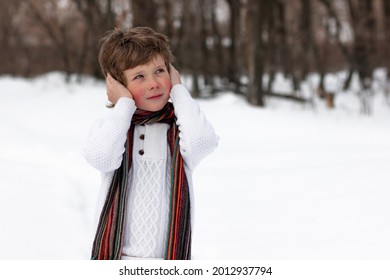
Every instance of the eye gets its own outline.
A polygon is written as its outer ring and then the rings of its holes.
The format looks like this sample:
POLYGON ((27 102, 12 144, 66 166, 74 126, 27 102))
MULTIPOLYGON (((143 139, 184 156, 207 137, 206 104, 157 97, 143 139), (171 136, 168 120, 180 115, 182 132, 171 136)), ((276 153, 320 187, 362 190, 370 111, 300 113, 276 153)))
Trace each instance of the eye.
POLYGON ((165 69, 164 68, 160 68, 156 70, 156 74, 159 74, 165 72, 165 69))
POLYGON ((145 76, 141 75, 136 75, 138 76, 135 76, 133 80, 141 79, 145 76))

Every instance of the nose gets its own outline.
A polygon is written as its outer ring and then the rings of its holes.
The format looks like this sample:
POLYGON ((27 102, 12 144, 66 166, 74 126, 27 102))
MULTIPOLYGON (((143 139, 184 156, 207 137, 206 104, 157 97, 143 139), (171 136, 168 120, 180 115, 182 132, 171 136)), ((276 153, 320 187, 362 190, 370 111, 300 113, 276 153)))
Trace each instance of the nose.
POLYGON ((148 81, 148 86, 149 90, 151 90, 155 89, 159 87, 159 84, 156 78, 155 77, 151 77, 148 81))

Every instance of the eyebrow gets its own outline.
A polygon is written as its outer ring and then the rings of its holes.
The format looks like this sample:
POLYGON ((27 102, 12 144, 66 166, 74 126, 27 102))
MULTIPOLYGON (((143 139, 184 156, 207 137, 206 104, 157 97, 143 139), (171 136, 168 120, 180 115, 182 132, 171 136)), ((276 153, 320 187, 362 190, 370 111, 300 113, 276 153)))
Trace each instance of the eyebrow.
MULTIPOLYGON (((140 74, 144 74, 142 73, 145 71, 142 70, 138 71, 134 73, 130 73, 131 76, 136 76, 140 74)), ((158 65, 157 65, 153 68, 156 69, 166 67, 165 63, 162 64, 158 65)))
POLYGON ((131 76, 136 76, 144 73, 142 72, 144 71, 137 71, 139 72, 131 73, 131 76))

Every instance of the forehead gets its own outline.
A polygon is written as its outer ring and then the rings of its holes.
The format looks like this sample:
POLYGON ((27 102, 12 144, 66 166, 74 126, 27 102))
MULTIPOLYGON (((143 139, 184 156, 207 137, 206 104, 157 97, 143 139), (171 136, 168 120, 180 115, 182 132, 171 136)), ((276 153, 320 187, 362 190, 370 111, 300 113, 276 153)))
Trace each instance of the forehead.
POLYGON ((163 57, 161 55, 157 54, 148 61, 147 63, 138 65, 134 67, 127 69, 126 71, 130 73, 137 72, 151 68, 165 66, 165 61, 163 57))

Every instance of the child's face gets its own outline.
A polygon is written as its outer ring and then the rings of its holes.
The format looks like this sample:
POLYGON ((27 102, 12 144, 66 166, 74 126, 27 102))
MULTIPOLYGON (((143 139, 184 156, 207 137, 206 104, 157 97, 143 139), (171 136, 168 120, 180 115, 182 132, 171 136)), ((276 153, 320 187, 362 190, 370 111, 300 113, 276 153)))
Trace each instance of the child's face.
POLYGON ((146 64, 140 65, 130 69, 128 69, 123 72, 127 82, 127 88, 131 93, 138 109, 155 112, 162 109, 168 101, 170 95, 171 85, 170 76, 164 60, 159 54, 156 57, 146 64))

